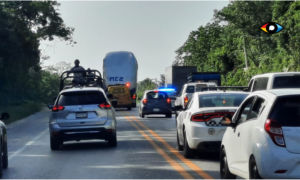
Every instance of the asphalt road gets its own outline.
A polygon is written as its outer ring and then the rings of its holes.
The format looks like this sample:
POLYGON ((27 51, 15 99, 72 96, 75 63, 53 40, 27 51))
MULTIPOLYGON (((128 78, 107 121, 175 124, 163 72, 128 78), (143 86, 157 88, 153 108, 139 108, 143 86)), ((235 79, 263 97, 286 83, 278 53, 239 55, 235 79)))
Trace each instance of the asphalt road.
POLYGON ((19 121, 8 125, 8 136, 9 168, 3 170, 3 179, 90 179, 94 178, 101 179, 200 179, 207 178, 219 179, 219 154, 213 153, 198 154, 196 158, 188 160, 183 157, 182 152, 176 151, 176 132, 175 117, 169 118, 162 116, 147 116, 143 118, 138 117, 138 108, 133 108, 130 112, 125 109, 117 109, 117 133, 118 145, 114 148, 108 147, 106 141, 90 141, 70 142, 64 143, 63 147, 58 151, 51 151, 49 141, 48 119, 50 115, 50 110, 46 109, 19 121))

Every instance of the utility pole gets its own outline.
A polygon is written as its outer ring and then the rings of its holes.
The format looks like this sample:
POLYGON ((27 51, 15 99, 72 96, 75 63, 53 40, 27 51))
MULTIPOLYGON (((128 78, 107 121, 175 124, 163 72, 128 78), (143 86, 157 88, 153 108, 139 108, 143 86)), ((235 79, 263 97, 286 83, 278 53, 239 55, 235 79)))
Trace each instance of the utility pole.
POLYGON ((247 60, 247 52, 245 42, 245 36, 243 36, 243 45, 244 49, 245 61, 246 68, 243 69, 246 70, 248 69, 247 60))

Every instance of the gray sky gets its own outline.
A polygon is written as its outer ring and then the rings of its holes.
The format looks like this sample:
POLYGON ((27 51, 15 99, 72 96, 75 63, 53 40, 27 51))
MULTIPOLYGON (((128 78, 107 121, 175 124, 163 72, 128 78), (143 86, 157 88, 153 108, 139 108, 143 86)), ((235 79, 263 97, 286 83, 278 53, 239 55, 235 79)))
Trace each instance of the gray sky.
POLYGON ((139 2, 135 1, 129 2, 117 2, 113 1, 109 2, 97 1, 84 2, 76 1, 63 1, 59 7, 61 15, 67 26, 75 28, 74 39, 77 43, 73 48, 65 42, 57 40, 50 42, 42 42, 44 45, 40 47, 45 50, 45 54, 50 56, 50 60, 46 61, 45 65, 54 64, 61 61, 69 62, 73 63, 75 59, 79 59, 82 66, 86 68, 97 69, 102 73, 102 62, 107 52, 115 51, 129 51, 133 52, 137 59, 139 67, 138 72, 138 82, 146 78, 159 78, 161 74, 165 74, 165 68, 170 66, 175 59, 176 54, 175 52, 186 40, 190 32, 211 21, 214 9, 221 9, 229 4, 229 1, 218 1, 180 2, 176 1, 172 2, 139 2), (45 44, 51 45, 45 49, 45 44))

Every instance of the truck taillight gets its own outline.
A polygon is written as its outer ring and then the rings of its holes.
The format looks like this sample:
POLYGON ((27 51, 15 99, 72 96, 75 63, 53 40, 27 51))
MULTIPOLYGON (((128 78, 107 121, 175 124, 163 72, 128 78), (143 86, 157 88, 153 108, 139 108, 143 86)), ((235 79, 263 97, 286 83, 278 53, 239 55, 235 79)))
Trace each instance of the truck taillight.
POLYGON ((169 97, 167 100, 167 104, 170 104, 171 103, 171 99, 169 97))
POLYGON ((64 106, 56 105, 54 107, 53 105, 52 111, 55 112, 59 111, 64 109, 64 106))
POLYGON ((147 101, 147 99, 143 99, 143 104, 146 105, 147 101))
POLYGON ((103 103, 99 105, 98 106, 102 109, 110 109, 111 107, 111 105, 107 103, 103 103))
POLYGON ((283 133, 281 126, 276 120, 271 119, 267 119, 265 124, 265 128, 264 126, 266 132, 268 133, 272 140, 275 144, 282 147, 286 147, 283 133))
POLYGON ((130 82, 126 83, 126 87, 129 88, 130 87, 130 83, 128 83, 130 82))
POLYGON ((188 102, 188 98, 187 95, 184 99, 184 104, 185 106, 188 102))
POLYGON ((136 99, 136 94, 133 94, 132 99, 136 99))

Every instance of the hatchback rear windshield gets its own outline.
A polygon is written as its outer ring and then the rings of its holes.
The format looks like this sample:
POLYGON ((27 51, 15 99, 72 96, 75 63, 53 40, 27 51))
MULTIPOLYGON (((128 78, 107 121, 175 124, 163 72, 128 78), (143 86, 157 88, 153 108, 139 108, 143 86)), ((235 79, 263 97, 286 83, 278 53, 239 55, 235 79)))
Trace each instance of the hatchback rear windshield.
POLYGON ((238 107, 241 103, 248 95, 249 94, 240 94, 234 93, 236 94, 225 93, 222 93, 218 94, 209 94, 199 95, 199 100, 200 104, 199 106, 200 108, 207 107, 238 107))
POLYGON ((273 107, 269 117, 270 119, 274 119, 275 120, 281 124, 281 126, 300 127, 300 95, 295 95, 297 96, 290 96, 278 97, 273 107))
POLYGON ((58 105, 64 106, 79 105, 99 104, 106 103, 106 100, 102 92, 96 91, 82 91, 78 92, 68 92, 61 94, 58 101, 58 105))
POLYGON ((149 99, 163 99, 168 98, 167 94, 162 92, 148 92, 146 98, 149 99))
POLYGON ((193 86, 188 86, 186 90, 186 93, 194 93, 195 91, 195 87, 193 86))
POLYGON ((275 77, 274 80, 273 85, 273 89, 284 88, 300 88, 300 75, 295 75, 297 76, 283 76, 275 77))

